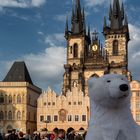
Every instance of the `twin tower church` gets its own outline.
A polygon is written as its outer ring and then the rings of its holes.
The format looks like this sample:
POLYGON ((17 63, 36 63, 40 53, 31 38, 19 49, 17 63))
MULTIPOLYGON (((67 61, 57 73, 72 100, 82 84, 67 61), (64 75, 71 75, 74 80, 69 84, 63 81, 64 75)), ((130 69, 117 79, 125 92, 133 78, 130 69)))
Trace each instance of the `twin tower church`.
POLYGON ((76 130, 87 130, 88 126, 88 122, 90 118, 90 107, 88 91, 88 86, 87 82, 90 77, 99 77, 105 74, 110 73, 116 73, 125 75, 131 82, 131 86, 133 94, 131 102, 132 104, 131 108, 135 120, 140 124, 140 112, 139 114, 140 106, 140 83, 136 81, 132 81, 132 77, 130 72, 128 70, 128 54, 129 30, 127 17, 124 11, 124 6, 120 4, 119 0, 114 0, 113 5, 110 5, 109 16, 109 23, 105 16, 104 20, 103 33, 105 40, 104 46, 102 46, 98 37, 97 32, 94 32, 91 36, 90 28, 87 29, 84 9, 80 6, 80 0, 75 0, 75 5, 72 10, 71 25, 69 29, 68 20, 66 21, 65 36, 67 43, 67 64, 64 65, 65 70, 63 83, 62 94, 58 96, 52 89, 48 88, 48 90, 42 93, 42 90, 34 85, 31 79, 30 75, 24 62, 15 62, 8 73, 5 78, 0 84, 0 133, 7 133, 8 130, 15 129, 20 130, 26 133, 32 133, 37 130, 39 131, 42 129, 47 127, 48 130, 51 131, 55 128, 62 128, 66 130, 70 127, 72 127, 76 130))

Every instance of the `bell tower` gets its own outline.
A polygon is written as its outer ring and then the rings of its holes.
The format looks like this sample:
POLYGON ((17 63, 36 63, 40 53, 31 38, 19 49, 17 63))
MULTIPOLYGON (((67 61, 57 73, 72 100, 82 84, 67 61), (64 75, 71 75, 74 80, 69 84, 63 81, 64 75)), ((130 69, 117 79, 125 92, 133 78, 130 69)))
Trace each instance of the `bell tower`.
POLYGON ((129 36, 129 29, 128 25, 127 16, 124 12, 123 2, 121 7, 120 4, 119 0, 114 0, 113 3, 113 5, 110 5, 109 16, 109 25, 107 24, 106 17, 104 19, 104 23, 103 32, 105 39, 105 48, 109 55, 108 57, 110 65, 110 73, 114 73, 123 74, 127 76, 130 81, 131 79, 131 75, 129 71, 128 70, 128 43, 130 39, 129 36))
POLYGON ((84 87, 84 83, 83 68, 83 64, 88 51, 88 47, 90 43, 90 31, 89 29, 87 34, 86 29, 86 25, 84 8, 81 10, 80 0, 76 0, 75 3, 75 5, 72 10, 71 25, 71 30, 69 30, 68 19, 67 17, 66 21, 65 36, 67 43, 67 64, 65 65, 64 66, 65 69, 63 87, 63 93, 65 94, 67 90, 72 90, 72 87, 77 86, 78 86, 79 90, 81 90, 82 91, 84 87))

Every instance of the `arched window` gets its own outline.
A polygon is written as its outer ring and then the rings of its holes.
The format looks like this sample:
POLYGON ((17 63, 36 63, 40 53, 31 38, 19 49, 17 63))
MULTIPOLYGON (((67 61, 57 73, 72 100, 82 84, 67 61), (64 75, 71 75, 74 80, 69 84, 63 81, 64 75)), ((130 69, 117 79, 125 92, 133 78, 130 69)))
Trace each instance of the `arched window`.
POLYGON ((19 110, 17 113, 17 120, 21 120, 21 112, 19 110))
POLYGON ((13 96, 9 95, 8 102, 11 103, 12 103, 12 97, 13 96))
POLYGON ((4 103, 4 97, 2 93, 0 96, 0 102, 1 104, 4 103))
POLYGON ((74 58, 78 57, 78 45, 75 43, 73 47, 74 47, 74 53, 73 54, 74 58))
POLYGON ((4 114, 2 110, 0 113, 0 120, 3 120, 4 118, 4 114))
POLYGON ((72 46, 70 46, 70 52, 72 55, 72 46))
POLYGON ((11 120, 12 120, 12 112, 10 110, 8 113, 8 119, 11 120))
POLYGON ((119 41, 115 40, 113 42, 113 53, 112 51, 113 55, 118 55, 118 42, 119 41))
POLYGON ((17 97, 17 103, 21 103, 21 96, 19 94, 17 97))

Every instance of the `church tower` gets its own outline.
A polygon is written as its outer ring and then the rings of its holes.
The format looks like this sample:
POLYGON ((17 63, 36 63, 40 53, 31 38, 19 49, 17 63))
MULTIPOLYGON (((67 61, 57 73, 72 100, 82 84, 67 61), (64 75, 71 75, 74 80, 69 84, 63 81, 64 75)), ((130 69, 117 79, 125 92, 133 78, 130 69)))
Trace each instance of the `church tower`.
POLYGON ((104 19, 104 23, 103 32, 105 39, 105 48, 109 55, 110 71, 108 72, 113 73, 123 74, 127 76, 130 81, 131 79, 131 75, 129 71, 128 73, 128 43, 130 39, 129 36, 129 31, 127 17, 124 12, 124 7, 122 2, 122 6, 120 6, 119 0, 114 0, 113 3, 113 5, 110 5, 109 18, 109 25, 107 25, 106 16, 104 19))
POLYGON ((76 87, 78 88, 78 91, 82 91, 85 93, 83 94, 88 94, 88 87, 87 83, 88 79, 92 76, 100 76, 104 74, 108 67, 108 63, 107 54, 105 50, 103 48, 100 43, 100 41, 97 35, 97 32, 93 33, 93 36, 91 40, 90 26, 89 28, 88 26, 88 32, 86 29, 86 24, 84 8, 81 10, 80 0, 76 0, 75 2, 75 6, 72 10, 71 25, 71 30, 69 30, 68 19, 68 17, 66 21, 65 36, 65 37, 67 41, 67 64, 63 66, 65 69, 63 87, 63 94, 65 95, 68 90, 73 91, 73 88, 76 87))

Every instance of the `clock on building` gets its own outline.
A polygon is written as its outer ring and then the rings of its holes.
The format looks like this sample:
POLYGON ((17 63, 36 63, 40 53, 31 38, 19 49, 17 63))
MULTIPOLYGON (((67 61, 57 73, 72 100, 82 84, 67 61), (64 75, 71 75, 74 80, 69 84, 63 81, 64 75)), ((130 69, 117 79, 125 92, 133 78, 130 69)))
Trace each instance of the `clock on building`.
POLYGON ((93 52, 94 51, 97 51, 98 47, 95 43, 92 47, 93 52))

